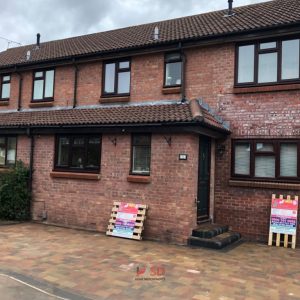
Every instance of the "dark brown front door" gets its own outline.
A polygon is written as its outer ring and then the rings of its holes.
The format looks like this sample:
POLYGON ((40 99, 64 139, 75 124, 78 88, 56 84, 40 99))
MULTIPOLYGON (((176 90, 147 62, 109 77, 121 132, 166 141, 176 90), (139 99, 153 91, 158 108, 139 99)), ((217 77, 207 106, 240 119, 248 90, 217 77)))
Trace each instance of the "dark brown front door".
POLYGON ((211 144, 211 139, 207 137, 200 136, 199 147, 199 156, 198 179, 198 185, 197 208, 197 222, 203 221, 209 219, 209 207, 210 185, 210 176, 211 144))

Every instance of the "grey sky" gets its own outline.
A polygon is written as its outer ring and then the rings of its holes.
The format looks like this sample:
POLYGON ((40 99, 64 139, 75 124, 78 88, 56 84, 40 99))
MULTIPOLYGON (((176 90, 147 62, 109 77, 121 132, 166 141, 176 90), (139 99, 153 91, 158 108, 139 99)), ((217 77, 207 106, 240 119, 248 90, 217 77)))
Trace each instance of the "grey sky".
MULTIPOLYGON (((1 19, 0 36, 21 43, 22 45, 34 43, 37 31, 41 33, 41 42, 46 41, 102 31, 144 23, 184 16, 215 10, 223 9, 227 8, 227 0, 116 0, 13 0, 1 0, 0 21, 1 19)), ((234 0, 234 6, 238 6, 261 2, 266 0, 234 0)), ((6 40, 0 39, 0 51, 6 50, 8 44, 6 40)))

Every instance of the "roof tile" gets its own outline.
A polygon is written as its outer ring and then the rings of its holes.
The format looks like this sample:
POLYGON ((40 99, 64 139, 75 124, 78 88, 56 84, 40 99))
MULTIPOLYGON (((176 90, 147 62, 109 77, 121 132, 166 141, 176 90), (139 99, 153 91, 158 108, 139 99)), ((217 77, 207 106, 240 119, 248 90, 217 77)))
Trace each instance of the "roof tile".
POLYGON ((227 10, 216 11, 208 13, 158 22, 92 34, 42 43, 40 48, 36 50, 35 45, 29 45, 10 49, 0 53, 0 68, 20 64, 39 62, 91 54, 133 48, 138 48, 144 46, 153 46, 157 44, 209 37, 234 33, 240 33, 258 29, 262 29, 290 24, 298 24, 300 21, 300 0, 275 0, 257 4, 234 8, 235 15, 231 17, 225 17, 227 10), (157 41, 153 40, 153 32, 156 25, 160 30, 160 39, 157 41), (31 59, 28 61, 24 60, 29 49, 31 52, 31 59))
POLYGON ((167 104, 126 105, 120 106, 103 106, 96 108, 87 108, 43 110, 16 112, 0 112, 0 128, 22 128, 30 126, 38 127, 57 126, 67 126, 74 125, 78 126, 87 125, 114 125, 137 124, 150 124, 161 123, 166 124, 183 123, 187 122, 192 123, 200 123, 218 130, 229 131, 215 118, 207 111, 201 108, 204 118, 200 121, 193 118, 190 102, 182 103, 176 103, 172 102, 167 104))

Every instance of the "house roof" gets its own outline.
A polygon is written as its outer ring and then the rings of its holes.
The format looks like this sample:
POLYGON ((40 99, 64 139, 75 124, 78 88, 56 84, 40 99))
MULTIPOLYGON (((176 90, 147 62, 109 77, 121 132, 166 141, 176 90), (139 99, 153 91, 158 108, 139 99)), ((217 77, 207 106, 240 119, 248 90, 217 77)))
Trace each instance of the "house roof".
POLYGON ((42 62, 73 57, 85 55, 98 54, 102 54, 107 52, 133 49, 181 41, 195 40, 238 33, 243 33, 287 25, 295 25, 300 23, 300 0, 274 0, 267 2, 234 8, 235 15, 230 17, 226 17, 227 10, 223 10, 191 16, 125 28, 92 34, 59 40, 42 43, 39 49, 36 49, 35 45, 29 45, 10 49, 0 53, 0 68, 11 66, 18 64, 28 64, 36 62, 42 62), (158 26, 160 32, 160 36, 159 40, 153 40, 154 26, 158 26), (30 60, 26 61, 26 52, 31 50, 30 60))
POLYGON ((88 125, 92 126, 119 125, 156 124, 165 124, 172 125, 180 123, 192 123, 202 125, 217 130, 229 133, 229 129, 219 119, 215 117, 207 110, 201 107, 198 101, 194 100, 185 103, 177 102, 167 102, 146 104, 134 105, 130 104, 126 105, 101 106, 94 108, 59 109, 51 110, 28 111, 14 112, 0 112, 0 128, 19 128, 34 127, 67 126, 83 126, 88 125))

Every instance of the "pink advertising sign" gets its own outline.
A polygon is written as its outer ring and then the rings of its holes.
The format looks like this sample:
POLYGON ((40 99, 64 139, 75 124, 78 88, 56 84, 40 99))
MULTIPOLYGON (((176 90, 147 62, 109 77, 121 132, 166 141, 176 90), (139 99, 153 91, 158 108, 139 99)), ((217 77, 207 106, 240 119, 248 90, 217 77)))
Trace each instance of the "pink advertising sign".
POLYGON ((122 237, 127 238, 132 238, 133 236, 135 225, 136 220, 139 208, 139 204, 125 203, 122 202, 119 207, 116 217, 115 227, 114 228, 112 234, 114 236, 122 237))
POLYGON ((270 228, 270 232, 286 234, 292 235, 296 235, 297 223, 298 203, 298 199, 292 200, 273 198, 272 201, 271 209, 270 228))

